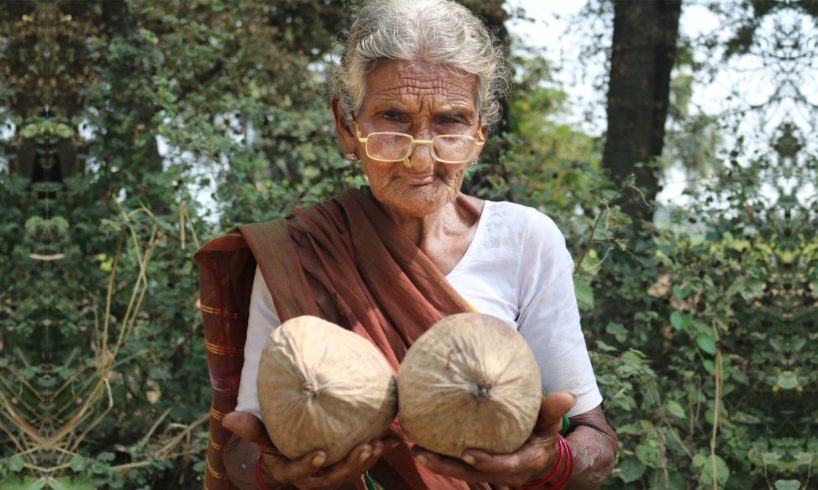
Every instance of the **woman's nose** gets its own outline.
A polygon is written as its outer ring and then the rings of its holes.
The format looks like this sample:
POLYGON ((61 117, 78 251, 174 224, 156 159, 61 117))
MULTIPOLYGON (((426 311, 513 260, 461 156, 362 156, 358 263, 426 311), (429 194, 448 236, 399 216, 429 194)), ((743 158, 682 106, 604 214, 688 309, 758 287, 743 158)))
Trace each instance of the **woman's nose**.
POLYGON ((407 158, 409 163, 407 166, 415 172, 419 172, 425 170, 431 166, 434 166, 435 159, 434 158, 433 151, 431 143, 415 144, 410 154, 407 158))

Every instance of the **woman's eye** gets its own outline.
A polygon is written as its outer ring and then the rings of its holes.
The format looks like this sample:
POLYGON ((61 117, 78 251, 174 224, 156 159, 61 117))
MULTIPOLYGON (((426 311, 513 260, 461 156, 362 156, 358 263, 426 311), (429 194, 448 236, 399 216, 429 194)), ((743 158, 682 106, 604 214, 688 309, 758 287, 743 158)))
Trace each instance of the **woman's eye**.
POLYGON ((441 124, 447 125, 464 124, 466 123, 463 119, 456 116, 444 116, 439 119, 441 124))
POLYGON ((403 119, 402 118, 401 114, 393 111, 387 111, 382 114, 382 117, 387 120, 392 121, 400 121, 403 119))

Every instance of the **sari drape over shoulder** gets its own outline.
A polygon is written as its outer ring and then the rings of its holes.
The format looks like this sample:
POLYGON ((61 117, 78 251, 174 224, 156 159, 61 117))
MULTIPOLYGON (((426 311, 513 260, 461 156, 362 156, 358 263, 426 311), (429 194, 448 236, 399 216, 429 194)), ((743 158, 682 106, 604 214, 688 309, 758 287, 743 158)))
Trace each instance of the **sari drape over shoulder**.
MULTIPOLYGON (((222 447, 230 437, 230 432, 222 427, 221 418, 235 408, 242 366, 252 283, 257 263, 273 298, 277 313, 282 322, 304 314, 318 316, 342 326, 372 341, 384 354, 395 370, 411 344, 430 326, 445 316, 471 310, 470 306, 451 286, 433 263, 382 210, 369 192, 351 189, 326 202, 295 211, 286 219, 240 226, 204 245, 194 256, 200 267, 200 302, 203 315, 212 389, 211 415, 205 487, 210 490, 235 488, 229 480, 222 459, 222 447)), ((389 429, 403 442, 399 448, 387 452, 369 473, 387 489, 436 490, 488 488, 437 475, 414 463, 397 421, 389 429)), ((364 489, 362 480, 356 486, 364 489)))

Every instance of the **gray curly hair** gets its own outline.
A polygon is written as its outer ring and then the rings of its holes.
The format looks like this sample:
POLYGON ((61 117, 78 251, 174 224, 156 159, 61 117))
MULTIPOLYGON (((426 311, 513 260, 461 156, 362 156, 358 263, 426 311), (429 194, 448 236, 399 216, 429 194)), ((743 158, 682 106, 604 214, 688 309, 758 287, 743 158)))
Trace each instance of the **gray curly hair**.
POLYGON ((500 112, 498 99, 504 94, 508 81, 508 69, 503 47, 476 16, 465 7, 450 0, 372 0, 361 8, 345 42, 340 65, 335 69, 332 80, 332 96, 338 96, 341 108, 348 117, 361 109, 365 95, 366 76, 380 63, 390 60, 424 61, 449 66, 477 76, 477 98, 483 124, 492 124, 499 118, 500 112))

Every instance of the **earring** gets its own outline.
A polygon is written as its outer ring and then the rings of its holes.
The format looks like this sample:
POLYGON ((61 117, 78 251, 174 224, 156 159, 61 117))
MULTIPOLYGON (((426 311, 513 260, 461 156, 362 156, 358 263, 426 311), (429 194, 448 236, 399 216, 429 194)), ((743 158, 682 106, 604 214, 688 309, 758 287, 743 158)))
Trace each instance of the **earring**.
POLYGON ((345 154, 345 156, 346 159, 351 162, 355 162, 358 161, 358 158, 356 154, 354 153, 349 153, 345 154))

